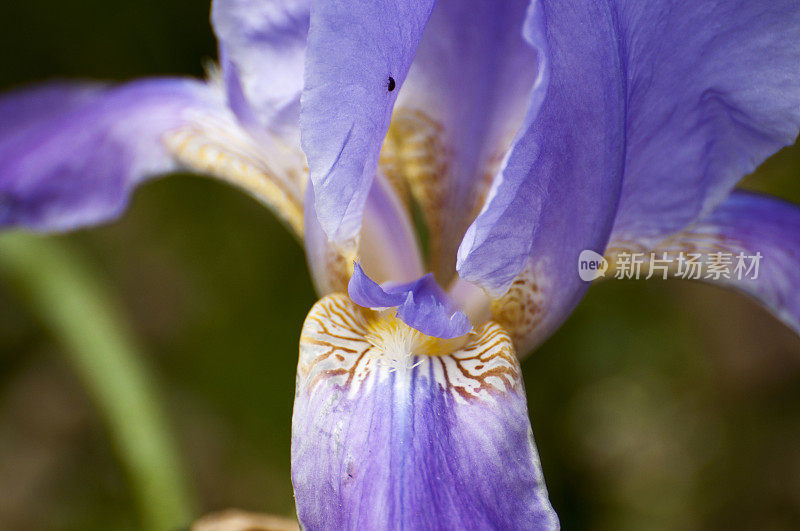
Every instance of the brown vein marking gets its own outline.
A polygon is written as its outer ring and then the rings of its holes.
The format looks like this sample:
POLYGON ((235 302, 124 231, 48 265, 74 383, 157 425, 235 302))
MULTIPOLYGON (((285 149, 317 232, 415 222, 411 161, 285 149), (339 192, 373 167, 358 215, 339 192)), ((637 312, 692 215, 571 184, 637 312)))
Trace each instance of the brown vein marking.
POLYGON ((283 150, 284 158, 299 167, 286 164, 282 167, 266 160, 252 140, 244 135, 235 124, 224 121, 217 123, 210 119, 201 123, 189 122, 182 127, 166 134, 162 139, 167 148, 181 164, 190 169, 217 177, 244 190, 269 207, 301 238, 303 234, 303 195, 307 171, 300 155, 283 146, 276 148, 283 150))
POLYGON ((373 347, 363 339, 366 329, 359 309, 355 307, 346 295, 337 294, 322 298, 311 310, 304 325, 300 343, 300 359, 298 365, 298 375, 308 390, 314 389, 323 380, 330 380, 340 387, 346 387, 351 384, 365 356, 373 347))
POLYGON ((491 399, 492 395, 517 389, 520 384, 519 366, 509 334, 498 323, 490 322, 468 336, 464 345, 451 352, 441 352, 440 346, 447 344, 414 331, 391 316, 380 315, 357 306, 344 294, 334 294, 319 301, 311 310, 304 325, 300 343, 300 359, 298 365, 298 380, 301 390, 312 392, 322 384, 353 393, 363 384, 385 378, 394 371, 407 370, 413 371, 414 377, 426 380, 453 394, 459 400, 491 399), (399 368, 386 366, 380 361, 386 356, 398 356, 397 352, 387 351, 400 345, 409 347, 411 364, 399 368))
POLYGON ((510 334, 512 341, 518 352, 523 353, 527 351, 526 343, 544 317, 546 300, 543 287, 543 280, 534 265, 530 261, 521 274, 516 278, 507 292, 500 298, 492 301, 491 308, 492 319, 499 323, 510 334))
POLYGON ((476 332, 465 347, 446 357, 438 358, 444 373, 448 374, 447 381, 464 398, 463 390, 467 391, 471 399, 481 398, 485 393, 504 392, 516 388, 520 381, 519 366, 509 336, 498 323, 489 322, 476 332), (466 362, 477 360, 481 362, 470 369, 466 362), (446 367, 454 365, 458 372, 455 376, 446 367), (477 355, 467 355, 476 351, 477 355))

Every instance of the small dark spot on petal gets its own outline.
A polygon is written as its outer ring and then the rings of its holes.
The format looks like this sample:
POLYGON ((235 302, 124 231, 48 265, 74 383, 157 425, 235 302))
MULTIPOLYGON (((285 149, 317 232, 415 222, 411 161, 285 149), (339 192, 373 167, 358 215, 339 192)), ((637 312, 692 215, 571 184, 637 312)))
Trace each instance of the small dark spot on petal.
POLYGON ((354 469, 354 462, 350 461, 346 463, 345 473, 347 474, 348 479, 353 479, 355 470, 354 469))
POLYGON ((388 80, 388 86, 387 84, 388 90, 390 92, 394 90, 396 86, 396 83, 393 77, 390 76, 388 80))

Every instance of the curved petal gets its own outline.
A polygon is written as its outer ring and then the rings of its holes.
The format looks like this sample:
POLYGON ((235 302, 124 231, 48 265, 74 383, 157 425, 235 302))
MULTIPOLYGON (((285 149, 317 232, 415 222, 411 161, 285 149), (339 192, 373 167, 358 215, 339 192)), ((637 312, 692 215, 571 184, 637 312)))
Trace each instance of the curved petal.
POLYGON ((493 184, 484 208, 467 232, 459 248, 457 267, 462 279, 479 284, 495 297, 503 295, 523 270, 535 272, 536 280, 531 283, 547 304, 546 312, 541 306, 526 307, 523 321, 536 327, 543 338, 561 322, 582 296, 587 286, 576 274, 575 265, 581 250, 590 249, 603 252, 611 229, 621 183, 625 149, 625 71, 619 55, 614 13, 607 2, 559 1, 539 1, 530 6, 525 24, 525 37, 535 47, 540 58, 539 79, 533 90, 528 114, 493 184))
POLYGON ((358 236, 365 201, 376 170, 380 149, 387 131, 394 102, 410 66, 420 38, 435 0, 409 0, 343 1, 313 0, 312 5, 301 112, 301 137, 315 191, 315 207, 321 226, 330 239, 339 244, 352 244, 358 236))
POLYGON ((240 120, 246 125, 266 129, 283 136, 299 134, 300 97, 303 81, 304 61, 310 14, 310 0, 275 1, 271 0, 213 0, 211 21, 220 44, 220 60, 230 105, 240 120))
POLYGON ((663 276, 657 266, 662 265, 670 270, 662 272, 665 277, 670 273, 674 277, 701 280, 736 289, 756 299, 800 335, 800 206, 767 196, 744 192, 735 192, 711 213, 682 231, 661 242, 657 242, 650 238, 631 235, 623 239, 612 241, 606 254, 610 263, 609 275, 619 276, 622 257, 636 253, 643 256, 642 277, 663 276), (697 264, 694 268, 687 265, 693 260, 697 264))
POLYGON ((668 236, 709 212, 727 196, 737 182, 775 151, 795 141, 800 123, 800 5, 794 0, 695 0, 689 4, 676 0, 648 1, 616 0, 628 71, 628 147, 624 183, 614 233, 621 235, 633 232, 650 236, 668 236))
POLYGON ((111 88, 89 85, 84 94, 75 85, 64 89, 64 99, 57 97, 58 87, 38 88, 32 93, 19 92, 0 97, 0 109, 11 109, 10 117, 0 115, 3 131, 0 135, 0 227, 17 225, 39 230, 67 230, 104 221, 119 215, 126 205, 133 187, 147 177, 172 170, 177 166, 163 143, 164 134, 179 126, 193 114, 220 112, 225 106, 218 92, 198 80, 164 78, 138 81, 111 88), (27 116, 20 109, 29 109, 34 113, 27 116), (25 105, 14 105, 24 100, 25 105))
POLYGON ((465 335, 472 329, 469 319, 464 312, 457 310, 455 304, 438 284, 431 272, 410 283, 379 285, 366 275, 360 265, 356 262, 353 275, 349 281, 348 292, 353 302, 363 307, 379 310, 390 308, 397 308, 396 316, 408 326, 429 336, 445 339, 451 339, 465 335))
POLYGON ((559 523, 549 503, 533 438, 518 363, 507 335, 496 323, 488 323, 470 336, 466 344, 452 352, 442 351, 402 324, 384 321, 354 306, 344 294, 324 298, 313 307, 305 323, 301 339, 292 435, 292 476, 299 519, 307 529, 556 529, 559 523))
POLYGON ((398 97, 384 150, 382 159, 390 155, 402 174, 429 227, 432 269, 444 284, 454 273, 455 255, 460 239, 482 205, 490 182, 524 117, 529 94, 538 72, 537 53, 521 35, 528 0, 494 2, 483 0, 439 0, 432 12, 407 78, 398 97))

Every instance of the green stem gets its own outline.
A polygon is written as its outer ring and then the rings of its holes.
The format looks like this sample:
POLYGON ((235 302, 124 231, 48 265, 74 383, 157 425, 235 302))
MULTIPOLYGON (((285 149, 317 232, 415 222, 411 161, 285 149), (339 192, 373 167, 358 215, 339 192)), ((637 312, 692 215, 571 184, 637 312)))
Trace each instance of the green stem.
POLYGON ((118 310, 119 306, 104 288, 91 268, 65 244, 56 240, 17 233, 8 233, 0 236, 0 267, 21 289, 37 315, 63 345, 73 366, 103 417, 118 454, 126 469, 141 512, 144 528, 150 530, 169 530, 188 523, 193 512, 177 448, 169 434, 169 424, 159 405, 159 397, 151 374, 118 310))

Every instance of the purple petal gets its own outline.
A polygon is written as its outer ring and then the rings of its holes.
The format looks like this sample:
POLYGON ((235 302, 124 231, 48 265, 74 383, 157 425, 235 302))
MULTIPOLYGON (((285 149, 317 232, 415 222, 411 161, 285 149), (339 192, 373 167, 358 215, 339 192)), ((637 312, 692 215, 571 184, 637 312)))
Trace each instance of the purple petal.
POLYGON ((415 149, 398 149, 399 166, 420 168, 411 189, 426 218, 431 236, 431 260, 438 277, 444 279, 454 273, 455 254, 460 240, 477 212, 488 189, 487 175, 494 174, 524 117, 530 91, 537 77, 537 53, 521 35, 528 0, 514 0, 499 2, 460 0, 439 0, 426 27, 415 58, 397 101, 390 129, 390 139, 415 149), (432 142, 419 142, 420 135, 435 135, 432 142))
POLYGON ((531 430, 519 367, 508 337, 495 323, 488 323, 457 351, 434 354, 426 344, 393 335, 402 332, 396 327, 371 327, 345 295, 334 295, 318 302, 308 316, 301 338, 292 437, 292 476, 299 519, 306 529, 558 529, 558 520, 548 501, 538 457, 531 430))
POLYGON ((315 192, 315 207, 321 226, 330 239, 341 244, 355 239, 359 231, 364 205, 377 165, 379 152, 387 131, 394 102, 406 76, 434 0, 411 0, 343 1, 313 0, 312 5, 301 112, 301 135, 315 192), (390 77, 394 82, 394 89, 389 91, 390 77))
POLYGON ((625 249, 642 252, 655 251, 656 257, 665 255, 675 263, 678 253, 697 253, 706 266, 700 279, 741 291, 756 299, 800 335, 800 232, 800 206, 767 196, 739 191, 734 193, 710 214, 681 231, 658 243, 647 237, 630 234, 622 241, 615 241, 611 244, 615 252, 625 249), (723 273, 719 278, 707 265, 715 259, 723 273), (737 266, 743 267, 739 272, 737 266))
POLYGON ((39 230, 69 230, 85 225, 103 222, 120 214, 126 205, 132 189, 145 178, 175 169, 176 165, 161 141, 164 134, 182 124, 186 116, 199 113, 216 112, 224 106, 217 93, 203 83, 186 79, 154 79, 134 82, 114 88, 99 88, 90 84, 84 94, 75 86, 65 86, 63 100, 57 96, 58 86, 34 89, 33 93, 16 92, 0 98, 0 109, 11 109, 10 116, 0 115, 3 130, 0 134, 0 227, 17 225, 39 230), (30 114, 20 113, 21 108, 30 110, 30 114))
POLYGON ((397 308, 397 317, 409 326, 429 336, 447 339, 459 337, 468 333, 472 328, 468 318, 462 311, 457 310, 454 303, 438 284, 431 272, 413 282, 408 283, 379 285, 368 277, 359 264, 356 262, 353 275, 350 280, 348 290, 351 299, 360 306, 376 309, 397 308))
POLYGON ((212 7, 212 23, 220 44, 220 61, 231 107, 244 124, 257 126, 275 133, 297 135, 299 126, 300 98, 303 82, 304 61, 310 13, 310 0, 294 0, 282 2, 255 0, 214 0, 212 7))
POLYGON ((533 90, 528 115, 494 184, 484 209, 467 232, 459 248, 457 268, 462 279, 477 283, 495 296, 503 295, 526 266, 537 275, 532 291, 546 301, 547 308, 527 305, 523 308, 532 315, 523 322, 549 331, 556 327, 577 303, 587 287, 578 277, 575 265, 581 250, 592 249, 602 253, 611 229, 621 182, 625 147, 625 115, 624 70, 620 60, 613 13, 606 2, 570 1, 532 3, 525 24, 525 36, 536 49, 540 60, 540 78, 533 90))
POLYGON ((637 0, 618 0, 620 36, 628 67, 628 133, 625 178, 615 230, 616 234, 632 233, 666 236, 681 229, 719 204, 741 178, 780 148, 795 142, 800 124, 800 8, 796 0, 699 0, 688 3, 675 1, 641 2, 637 0))

